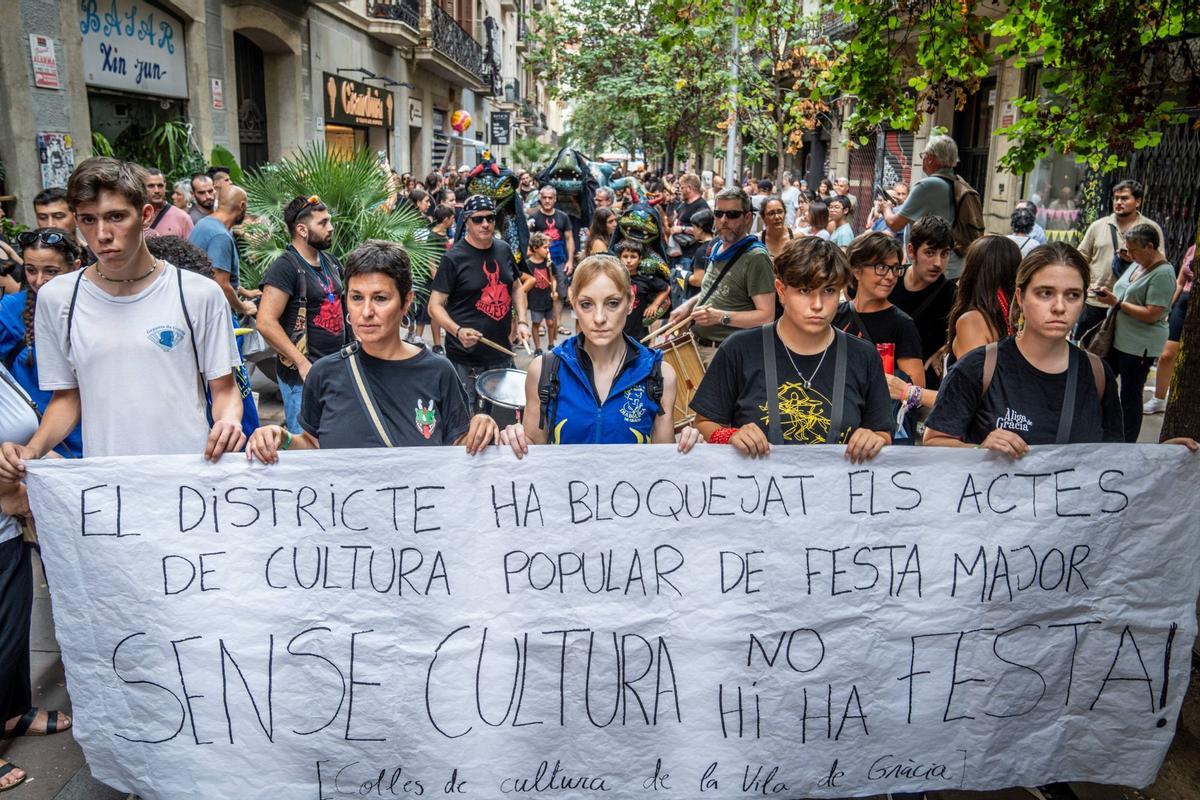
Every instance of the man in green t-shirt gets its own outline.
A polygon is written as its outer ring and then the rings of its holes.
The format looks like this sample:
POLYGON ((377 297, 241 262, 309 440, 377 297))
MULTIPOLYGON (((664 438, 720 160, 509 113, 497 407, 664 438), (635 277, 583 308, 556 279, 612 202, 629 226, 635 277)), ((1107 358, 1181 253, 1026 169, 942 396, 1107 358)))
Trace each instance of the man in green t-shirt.
POLYGON ((749 235, 754 216, 752 199, 740 188, 734 187, 719 192, 715 202, 715 232, 719 238, 708 254, 704 275, 699 294, 681 305, 670 315, 671 324, 690 316, 703 362, 707 366, 720 343, 735 331, 765 324, 774 318, 775 299, 774 276, 769 253, 757 238, 749 235))

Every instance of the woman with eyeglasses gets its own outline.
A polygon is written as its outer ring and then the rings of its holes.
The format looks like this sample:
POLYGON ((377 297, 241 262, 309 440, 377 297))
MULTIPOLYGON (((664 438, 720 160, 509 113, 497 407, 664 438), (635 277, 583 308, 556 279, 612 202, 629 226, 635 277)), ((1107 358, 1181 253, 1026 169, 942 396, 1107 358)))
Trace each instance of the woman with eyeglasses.
POLYGON ((881 232, 867 232, 853 240, 847 253, 855 287, 854 298, 841 304, 834 319, 834 326, 875 346, 880 355, 885 373, 903 379, 897 388, 894 382, 888 382, 892 400, 906 400, 898 396, 899 388, 910 383, 918 387, 924 387, 924 372, 919 332, 912 318, 891 303, 888 297, 906 271, 901 262, 901 245, 895 237, 881 232))
POLYGON ((712 444, 729 444, 750 457, 766 455, 774 445, 846 444, 846 457, 855 462, 871 459, 890 441, 894 425, 881 361, 871 345, 832 326, 840 293, 851 281, 848 259, 840 247, 814 236, 789 241, 774 262, 776 292, 783 307, 783 316, 774 323, 734 333, 719 348, 691 403, 699 431, 712 444))
MULTIPOLYGON (((17 243, 22 249, 25 289, 0 299, 0 360, 10 365, 11 374, 34 401, 39 413, 43 413, 49 404, 53 392, 40 390, 38 379, 34 337, 37 292, 56 276, 77 270, 81 265, 82 251, 70 233, 60 228, 41 228, 17 234, 17 243)), ((54 451, 64 457, 82 457, 82 428, 77 426, 54 451)))
POLYGON ((764 227, 760 233, 759 237, 773 260, 793 236, 786 223, 786 207, 783 200, 777 196, 772 196, 765 199, 762 204, 761 211, 764 227))

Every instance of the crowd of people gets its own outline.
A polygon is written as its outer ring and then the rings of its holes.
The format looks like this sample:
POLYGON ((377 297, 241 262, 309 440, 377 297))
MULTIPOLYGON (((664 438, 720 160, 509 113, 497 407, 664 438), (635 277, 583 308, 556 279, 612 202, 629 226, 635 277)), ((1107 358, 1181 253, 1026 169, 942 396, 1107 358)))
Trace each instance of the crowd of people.
MULTIPOLYGON (((719 176, 642 174, 641 182, 595 191, 591 224, 579 225, 558 208, 558 191, 523 172, 518 177, 529 243, 520 254, 498 236, 496 200, 467 190, 462 170, 432 173, 422 183, 398 174, 389 209, 404 205, 429 218, 425 238, 442 246, 426 304, 420 303, 409 253, 397 243, 365 240, 340 260, 330 251, 337 219, 317 195, 295 197, 279 213, 291 242, 255 287, 242 284, 236 230, 246 215, 246 195, 220 167, 168 188, 161 172, 107 157, 79 164, 66 187, 44 191, 32 201, 38 226, 11 243, 12 270, 0 306, 0 684, 6 735, 51 734, 71 726, 67 714, 31 708, 29 671, 30 551, 34 528, 22 484, 27 461, 49 457, 198 453, 213 461, 236 451, 270 465, 291 449, 452 445, 474 454, 498 444, 522 458, 542 444, 673 443, 685 453, 702 441, 760 458, 782 445, 842 444, 855 463, 899 444, 983 448, 1018 459, 1034 444, 1138 441, 1143 411, 1161 411, 1165 390, 1143 406, 1142 387, 1157 357, 1160 387, 1175 358, 1192 280, 1193 249, 1178 270, 1165 259, 1161 228, 1138 212, 1144 189, 1132 180, 1116 184, 1111 215, 1094 222, 1078 247, 1039 240, 1031 208, 1014 211, 1011 235, 985 235, 965 214, 954 140, 935 135, 922 154, 923 180, 894 185, 872 197, 867 231, 855 233, 850 220, 859 202, 844 176, 822 182, 815 192, 790 177, 780 191, 766 178, 726 188, 719 176), (253 324, 272 350, 283 410, 282 424, 260 424, 235 330, 253 324), (515 367, 511 346, 538 345, 525 377, 524 416, 512 425, 499 423, 475 385, 484 372, 515 367), (690 390, 652 341, 658 332, 688 327, 706 372, 690 390), (618 225, 631 209, 650 219, 661 242, 638 241, 618 225), (647 267, 663 252, 669 278, 647 267), (432 325, 432 348, 420 335, 432 325)), ((0 792, 25 780, 22 770, 0 760, 0 792)), ((1197 451, 1195 440, 1170 441, 1197 451)))

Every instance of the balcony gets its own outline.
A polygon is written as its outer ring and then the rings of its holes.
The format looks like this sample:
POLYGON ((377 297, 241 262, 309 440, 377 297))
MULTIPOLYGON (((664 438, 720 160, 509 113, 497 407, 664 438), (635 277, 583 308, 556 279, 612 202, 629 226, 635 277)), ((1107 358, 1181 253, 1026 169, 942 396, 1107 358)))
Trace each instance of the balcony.
POLYGON ((422 0, 428 13, 428 28, 422 30, 423 40, 415 51, 416 59, 422 68, 459 86, 476 91, 483 91, 489 87, 485 77, 483 47, 463 27, 431 0, 422 0))
POLYGON ((385 1, 366 0, 366 12, 368 33, 378 39, 395 47, 413 47, 419 40, 420 18, 421 14, 420 0, 389 0, 385 1))
POLYGON ((515 48, 517 53, 525 53, 528 49, 528 36, 529 34, 526 16, 523 12, 519 12, 517 17, 516 26, 516 37, 515 48))

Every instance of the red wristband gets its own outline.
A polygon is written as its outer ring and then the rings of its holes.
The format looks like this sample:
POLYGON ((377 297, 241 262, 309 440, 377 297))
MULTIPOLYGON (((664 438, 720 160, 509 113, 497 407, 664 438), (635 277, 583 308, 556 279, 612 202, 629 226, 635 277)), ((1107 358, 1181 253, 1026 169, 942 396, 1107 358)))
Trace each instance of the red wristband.
POLYGON ((728 444, 733 435, 737 433, 738 429, 730 427, 716 429, 709 437, 708 442, 711 444, 728 444))

